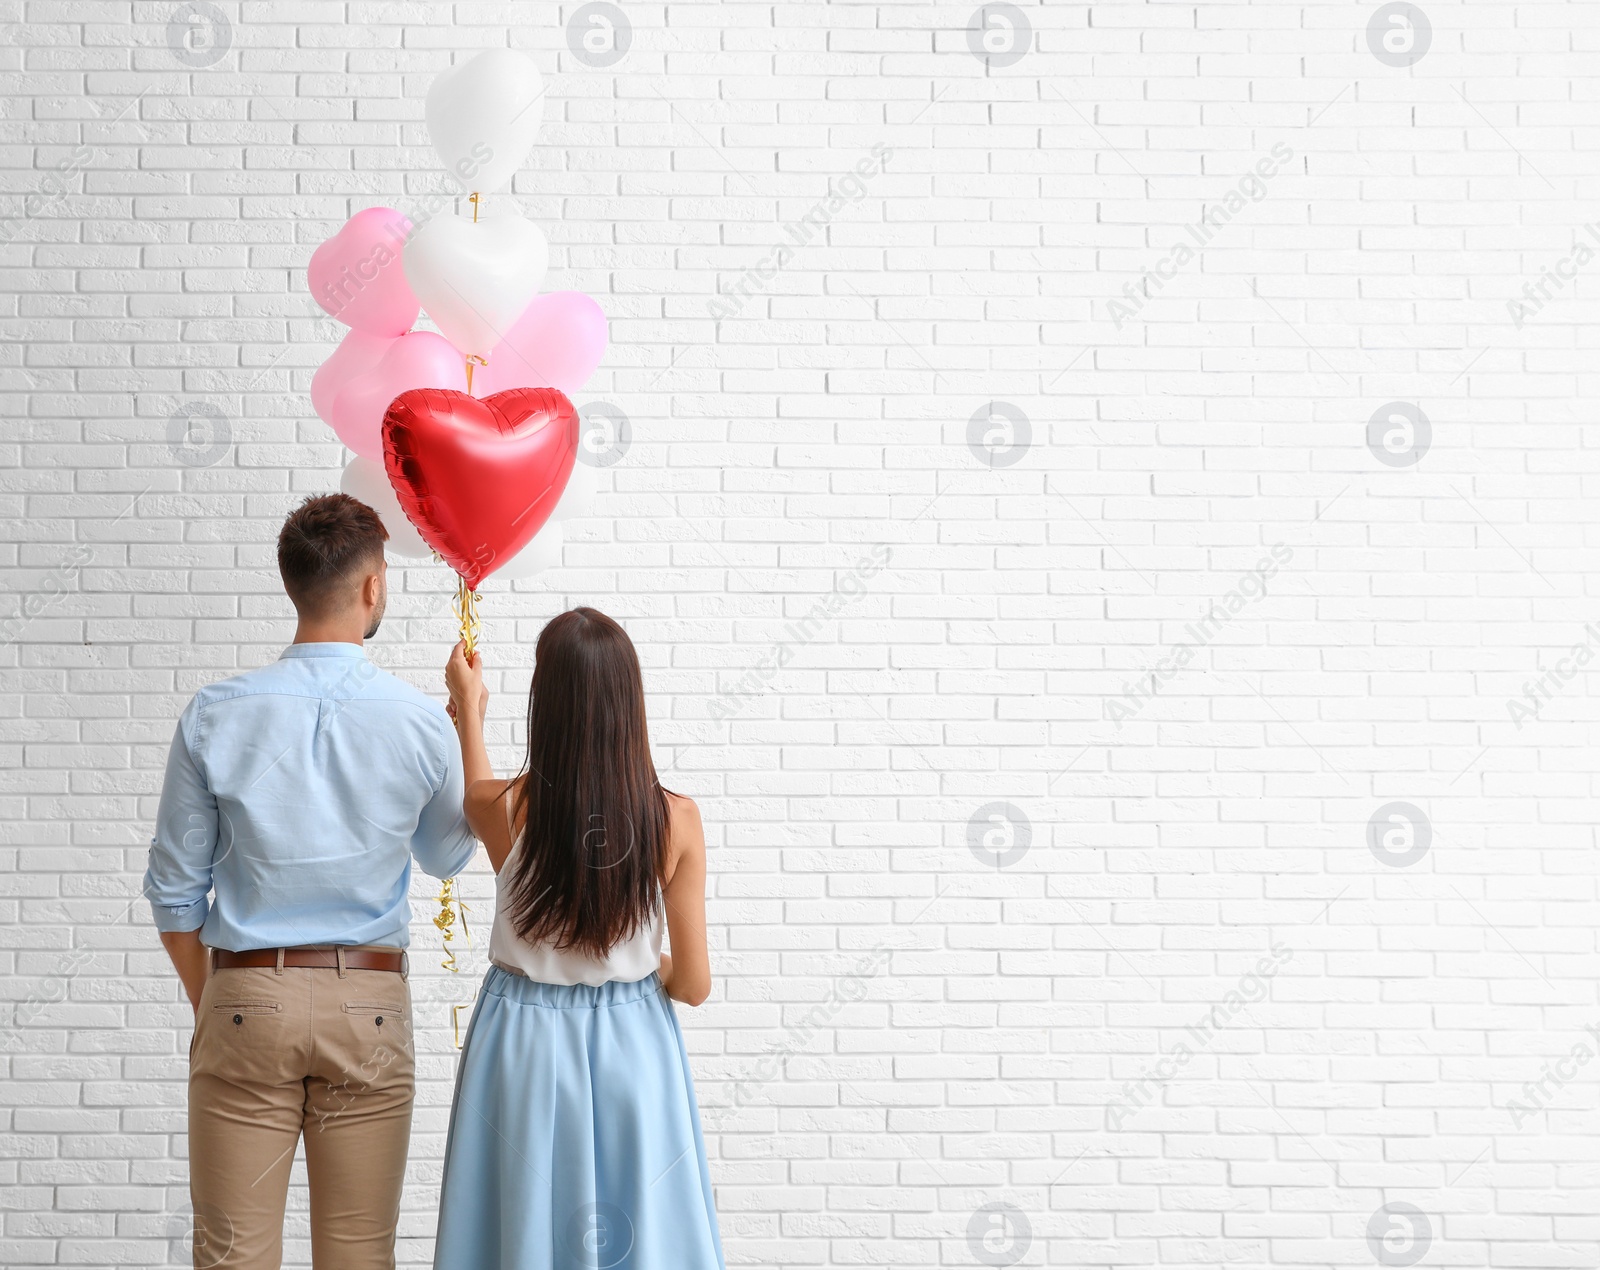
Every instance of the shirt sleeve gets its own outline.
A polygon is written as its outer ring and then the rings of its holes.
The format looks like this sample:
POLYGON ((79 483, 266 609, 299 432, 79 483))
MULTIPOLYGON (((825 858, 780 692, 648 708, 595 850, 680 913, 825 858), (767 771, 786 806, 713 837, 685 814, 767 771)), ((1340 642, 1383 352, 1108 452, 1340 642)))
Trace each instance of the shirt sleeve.
POLYGON ((193 720, 192 702, 179 721, 171 744, 144 884, 144 895, 150 900, 156 927, 164 933, 200 930, 208 914, 214 852, 218 833, 217 804, 191 752, 187 725, 193 720))
POLYGON ((444 776, 439 788, 420 814, 412 845, 412 853, 420 867, 431 876, 442 879, 456 877, 476 853, 477 842, 466 820, 464 805, 465 783, 460 749, 448 717, 441 713, 437 720, 444 757, 444 776))

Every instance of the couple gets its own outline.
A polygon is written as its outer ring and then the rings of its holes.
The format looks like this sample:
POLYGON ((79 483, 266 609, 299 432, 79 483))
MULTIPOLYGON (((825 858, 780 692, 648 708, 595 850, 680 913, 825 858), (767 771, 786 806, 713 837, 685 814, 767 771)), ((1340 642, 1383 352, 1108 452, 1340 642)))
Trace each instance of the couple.
POLYGON ((695 1097, 672 999, 697 1006, 710 991, 704 915, 705 847, 697 807, 660 787, 649 752, 640 669, 629 637, 612 619, 585 607, 559 615, 541 632, 527 718, 528 757, 517 779, 495 780, 482 733, 487 701, 480 664, 457 646, 446 669, 447 708, 368 662, 362 645, 377 632, 386 604, 385 528, 371 507, 340 493, 308 500, 288 517, 278 540, 279 572, 299 617, 295 640, 275 662, 201 689, 182 713, 170 751, 145 886, 159 931, 195 1012, 189 1079, 189 1149, 196 1267, 279 1268, 287 1187, 298 1140, 306 1141, 313 1263, 318 1270, 392 1268, 414 1093, 413 1014, 406 980, 411 859, 439 879, 457 875, 482 841, 498 877, 488 970, 461 1054, 443 1172, 436 1270, 571 1270, 576 1267, 707 1270, 724 1266, 695 1097), (660 953, 664 923, 673 955, 660 953))

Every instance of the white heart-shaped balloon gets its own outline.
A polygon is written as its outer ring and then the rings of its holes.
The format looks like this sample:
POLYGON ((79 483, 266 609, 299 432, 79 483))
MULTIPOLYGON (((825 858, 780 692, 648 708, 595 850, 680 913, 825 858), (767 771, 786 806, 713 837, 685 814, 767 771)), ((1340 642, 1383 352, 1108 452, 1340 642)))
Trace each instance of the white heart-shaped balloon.
POLYGON ((543 112, 544 91, 538 67, 523 54, 507 49, 490 49, 439 74, 428 91, 424 114, 430 138, 446 167, 468 192, 490 193, 505 187, 530 153, 543 112))
POLYGON ((542 231, 522 217, 499 215, 472 221, 462 217, 436 216, 415 232, 403 251, 404 272, 411 288, 444 337, 462 353, 487 358, 539 291, 548 263, 548 243, 542 231))
POLYGON ((560 524, 547 523, 525 547, 509 561, 496 570, 493 576, 498 579, 513 579, 534 577, 546 569, 561 565, 564 542, 564 530, 560 524))
POLYGON ((587 517, 591 512, 593 502, 599 488, 599 470, 593 463, 585 460, 581 450, 578 460, 574 465, 567 484, 551 516, 552 521, 560 522, 569 519, 587 517))
POLYGON ((389 535, 386 550, 404 557, 425 558, 433 552, 400 508, 398 499, 388 478, 383 463, 357 456, 347 465, 340 482, 341 491, 365 503, 376 511, 389 535))

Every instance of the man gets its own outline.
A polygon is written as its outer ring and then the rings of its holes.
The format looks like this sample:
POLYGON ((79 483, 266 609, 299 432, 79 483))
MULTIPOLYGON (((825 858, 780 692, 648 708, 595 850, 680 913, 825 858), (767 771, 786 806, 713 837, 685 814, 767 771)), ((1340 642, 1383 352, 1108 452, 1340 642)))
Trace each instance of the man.
POLYGON ((386 604, 385 530, 373 509, 345 494, 308 499, 287 518, 278 541, 279 572, 299 619, 294 641, 273 663, 202 688, 183 711, 172 743, 145 883, 157 926, 197 1016, 190 1052, 189 1137, 196 1266, 278 1270, 289 1175, 299 1137, 306 1138, 314 1266, 319 1270, 388 1270, 394 1266, 394 1242, 414 1095, 414 1058, 405 956, 411 859, 437 878, 458 874, 476 848, 463 814, 463 772, 454 730, 443 706, 367 661, 363 643, 377 632, 386 604))

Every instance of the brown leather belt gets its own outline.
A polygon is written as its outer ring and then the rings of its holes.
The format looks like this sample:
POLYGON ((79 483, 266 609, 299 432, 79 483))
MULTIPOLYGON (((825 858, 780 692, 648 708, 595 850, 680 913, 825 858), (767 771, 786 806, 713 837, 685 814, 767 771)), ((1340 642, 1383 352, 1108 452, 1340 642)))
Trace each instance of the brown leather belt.
POLYGON ((295 947, 280 949, 263 949, 240 951, 214 950, 214 964, 217 969, 238 968, 277 968, 281 954, 283 967, 340 969, 341 961, 344 968, 374 970, 402 973, 406 970, 406 957, 403 951, 381 951, 353 948, 323 948, 295 947))

